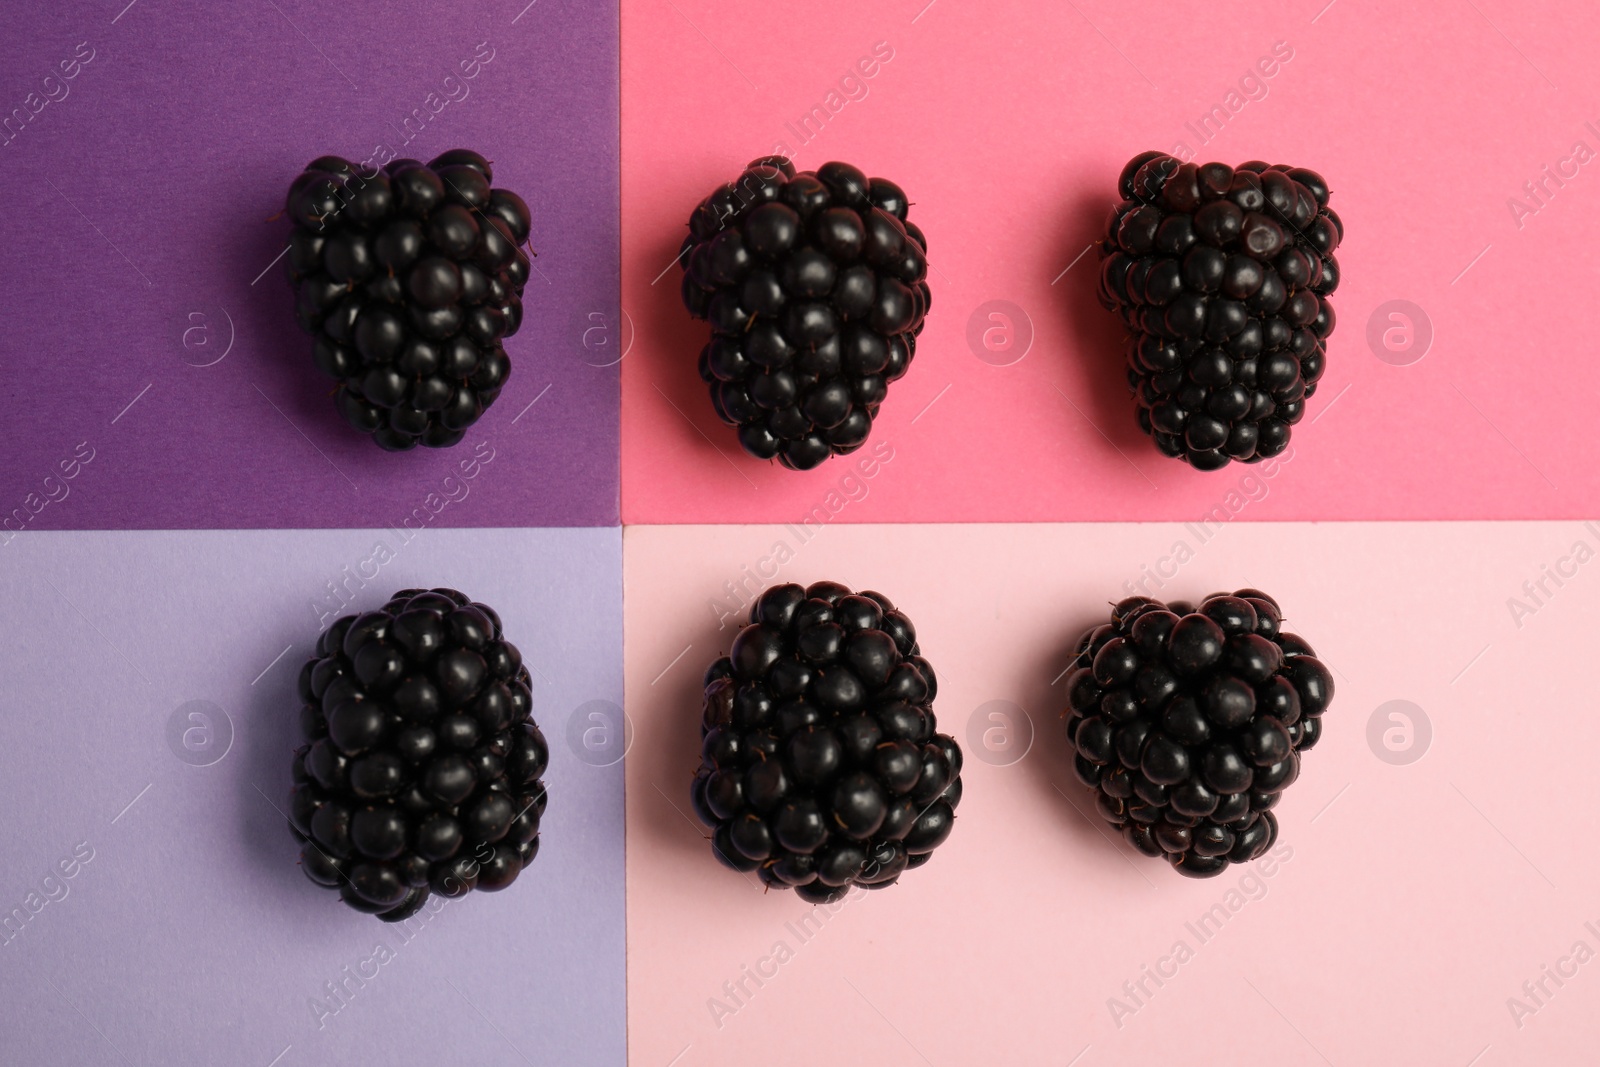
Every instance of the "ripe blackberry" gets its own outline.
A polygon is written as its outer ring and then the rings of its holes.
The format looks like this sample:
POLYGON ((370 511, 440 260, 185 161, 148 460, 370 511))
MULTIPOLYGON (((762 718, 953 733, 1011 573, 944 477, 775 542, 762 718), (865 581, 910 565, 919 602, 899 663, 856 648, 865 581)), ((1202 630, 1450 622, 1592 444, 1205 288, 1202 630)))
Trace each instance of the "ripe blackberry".
POLYGON ((1334 688, 1330 673, 1301 638, 1281 630, 1281 609, 1266 593, 1246 588, 1233 594, 1213 594, 1197 607, 1134 596, 1115 605, 1110 622, 1090 630, 1080 641, 1068 683, 1067 739, 1076 749, 1074 765, 1079 780, 1095 790, 1098 812, 1143 854, 1165 857, 1180 873, 1196 877, 1217 875, 1231 862, 1251 861, 1273 845, 1279 828, 1271 809, 1300 772, 1300 754, 1316 745, 1334 688))
POLYGON ((889 384, 906 374, 930 304, 925 239, 919 227, 907 221, 908 200, 898 185, 837 161, 797 175, 787 158, 767 157, 753 161, 740 177, 716 190, 696 207, 678 261, 686 268, 681 297, 692 316, 710 321, 713 336, 699 357, 699 369, 721 421, 737 428, 739 443, 751 455, 801 470, 814 468, 832 455, 852 452, 866 441, 889 384))
POLYGON ((1136 398, 1138 423, 1166 455, 1180 457, 1201 471, 1221 468, 1231 460, 1254 462, 1281 454, 1325 370, 1326 342, 1336 320, 1328 297, 1337 287, 1340 272, 1333 253, 1343 234, 1342 221, 1328 206, 1329 187, 1314 171, 1254 161, 1240 165, 1182 163, 1163 152, 1145 152, 1127 163, 1118 182, 1121 201, 1113 210, 1101 248, 1100 302, 1120 315, 1130 334, 1126 349, 1128 380, 1136 398))
POLYGON ((328 155, 314 160, 290 186, 286 209, 295 226, 290 242, 287 275, 296 292, 296 317, 301 327, 316 338, 311 357, 317 368, 340 383, 334 394, 336 408, 348 423, 389 451, 454 445, 500 394, 512 367, 501 340, 515 333, 522 322, 522 294, 531 263, 520 246, 528 241, 531 219, 527 204, 515 193, 491 187, 492 165, 478 153, 456 148, 427 163, 399 158, 368 175, 346 160, 328 155))
POLYGON ((904 870, 922 865, 948 836, 961 795, 962 752, 953 737, 937 733, 932 703, 938 687, 931 666, 921 657, 911 621, 878 592, 853 593, 838 583, 820 582, 805 588, 793 584, 770 587, 755 603, 728 656, 714 661, 705 676, 701 761, 690 792, 696 813, 713 831, 713 851, 725 865, 742 872, 756 871, 768 887, 793 887, 804 900, 821 903, 841 898, 853 883, 875 889, 894 883, 904 870))
POLYGON ((313 882, 337 891, 348 906, 395 922, 416 913, 431 892, 454 898, 473 890, 496 891, 508 886, 537 853, 539 821, 545 809, 546 741, 531 717, 529 674, 516 647, 503 638, 500 618, 492 609, 452 589, 398 591, 381 610, 339 619, 324 632, 299 677, 300 724, 306 743, 295 752, 289 826, 302 847, 301 865, 313 882))

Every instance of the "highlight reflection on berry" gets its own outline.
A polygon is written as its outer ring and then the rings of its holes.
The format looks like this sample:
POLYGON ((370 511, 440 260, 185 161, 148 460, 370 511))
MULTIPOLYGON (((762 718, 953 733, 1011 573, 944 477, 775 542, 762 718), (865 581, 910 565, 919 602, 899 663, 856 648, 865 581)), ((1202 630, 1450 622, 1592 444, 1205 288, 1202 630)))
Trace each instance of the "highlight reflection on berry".
POLYGON ((836 582, 818 582, 809 587, 777 585, 760 596, 726 657, 718 659, 706 672, 702 726, 702 761, 690 791, 695 812, 712 831, 713 852, 724 864, 817 903, 840 899, 855 885, 880 889, 926 861, 950 833, 961 794, 962 753, 954 738, 938 733, 932 703, 938 689, 933 670, 921 656, 912 622, 879 592, 857 594, 836 582))
POLYGON ((749 454, 801 470, 814 468, 833 455, 851 453, 866 441, 889 384, 907 373, 930 303, 925 236, 907 217, 909 202, 899 186, 838 161, 798 174, 786 158, 767 157, 751 162, 741 176, 710 194, 695 210, 678 260, 685 270, 681 296, 691 315, 711 323, 713 336, 700 355, 699 369, 719 418, 736 429, 740 444, 749 454))
POLYGON ((1134 596, 1115 605, 1110 622, 1091 629, 1079 642, 1068 684, 1065 736, 1074 749, 1077 778, 1095 791, 1098 812, 1143 854, 1165 857, 1180 873, 1201 878, 1219 874, 1231 863, 1256 859, 1276 841, 1279 825, 1271 809, 1300 772, 1300 757, 1321 739, 1322 717, 1334 695, 1332 675, 1300 637, 1282 631, 1278 602, 1256 589, 1210 596, 1197 607, 1134 596))
POLYGON ((1336 322, 1328 297, 1338 286, 1339 270, 1333 253, 1343 235, 1342 221, 1329 207, 1328 185, 1314 171, 1253 161, 1240 165, 1182 163, 1161 152, 1146 152, 1129 161, 1119 180, 1120 202, 1113 209, 1101 247, 1100 302, 1119 315, 1130 333, 1126 351, 1129 384, 1135 395, 1139 425, 1163 452, 1202 470, 1219 469, 1232 460, 1252 463, 1281 454, 1325 370, 1326 342, 1336 322))
POLYGON ((492 187, 492 164, 476 152, 456 148, 427 163, 401 158, 368 175, 346 160, 328 155, 313 161, 290 187, 286 209, 295 226, 288 255, 288 278, 296 293, 296 316, 301 328, 314 336, 313 364, 339 383, 334 402, 343 419, 388 451, 455 445, 499 396, 512 367, 501 341, 517 332, 522 320, 522 294, 531 264, 521 247, 528 239, 532 220, 526 203, 514 193, 492 187))
POLYGON ((298 679, 304 744, 294 755, 289 827, 302 846, 301 865, 313 882, 337 891, 348 906, 393 922, 414 915, 432 892, 448 897, 506 888, 537 854, 539 823, 547 803, 542 775, 548 764, 548 745, 531 716, 530 676, 516 647, 504 639, 499 615, 453 589, 400 590, 381 610, 339 619, 324 631, 298 679))

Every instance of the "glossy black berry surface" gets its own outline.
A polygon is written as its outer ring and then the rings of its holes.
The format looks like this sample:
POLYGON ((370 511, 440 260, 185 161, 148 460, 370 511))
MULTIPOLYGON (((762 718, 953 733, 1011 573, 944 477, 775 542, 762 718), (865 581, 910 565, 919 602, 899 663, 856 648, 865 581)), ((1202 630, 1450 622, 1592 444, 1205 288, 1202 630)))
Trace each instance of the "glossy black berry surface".
POLYGON ((854 593, 838 583, 820 582, 806 588, 794 584, 771 587, 756 601, 728 656, 714 662, 705 675, 701 764, 690 791, 695 812, 712 831, 712 850, 724 864, 741 872, 755 872, 771 888, 793 887, 804 900, 823 903, 843 897, 853 884, 877 889, 894 883, 905 870, 924 864, 950 833, 961 794, 962 751, 952 737, 938 733, 932 706, 937 687, 933 670, 921 656, 911 621, 878 592, 854 593))
POLYGON ((753 161, 739 177, 714 191, 693 211, 679 260, 685 271, 681 295, 690 315, 710 322, 713 336, 700 355, 699 369, 719 418, 735 430, 745 452, 796 469, 812 469, 833 455, 853 452, 866 441, 890 383, 907 373, 930 303, 925 237, 907 218, 909 202, 898 185, 837 161, 797 175, 787 158, 769 157, 753 161))
POLYGON ((332 395, 341 417, 386 450, 454 446, 500 394, 512 367, 501 341, 518 331, 523 316, 521 295, 531 267, 525 250, 532 220, 526 203, 514 193, 492 187, 492 164, 476 152, 456 148, 425 164, 413 159, 395 159, 371 174, 336 156, 315 159, 290 186, 286 211, 294 225, 287 261, 299 326, 315 337, 311 362, 339 384, 332 395))
POLYGON ((517 649, 502 636, 501 621, 493 610, 452 589, 398 591, 381 610, 342 618, 325 629, 299 677, 300 727, 306 743, 294 753, 289 827, 302 846, 300 864, 312 881, 338 893, 348 906, 393 922, 414 915, 432 892, 447 897, 503 889, 535 858, 546 797, 542 777, 548 762, 547 743, 531 716, 529 673, 517 649))
POLYGON ((1329 297, 1338 285, 1339 269, 1333 254, 1343 235, 1342 221, 1329 207, 1329 190, 1321 176, 1309 170, 1254 161, 1240 165, 1182 163, 1167 154, 1147 151, 1126 164, 1119 181, 1120 203, 1113 209, 1101 247, 1100 302, 1119 315, 1130 333, 1126 350, 1128 381, 1136 399, 1138 423, 1162 451, 1205 471, 1221 468, 1231 461, 1257 462, 1283 453, 1326 367, 1326 341, 1336 323, 1329 297))
POLYGON ((1230 863, 1251 861, 1271 847, 1279 831, 1273 805, 1299 774, 1301 754, 1316 745, 1333 691, 1332 675, 1304 640, 1283 630, 1278 603, 1263 592, 1246 589, 1209 597, 1197 607, 1134 596, 1115 605, 1110 622, 1093 628, 1081 639, 1067 684, 1066 739, 1073 748, 1076 777, 1095 791, 1098 812, 1141 852, 1166 859, 1181 873, 1199 878, 1220 874, 1230 863))

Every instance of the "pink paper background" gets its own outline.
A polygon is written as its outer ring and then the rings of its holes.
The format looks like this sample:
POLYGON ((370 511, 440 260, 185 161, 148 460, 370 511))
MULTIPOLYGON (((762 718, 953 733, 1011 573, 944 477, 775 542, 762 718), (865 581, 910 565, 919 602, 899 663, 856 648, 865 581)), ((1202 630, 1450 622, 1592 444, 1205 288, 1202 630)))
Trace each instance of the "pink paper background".
POLYGON ((635 527, 624 532, 626 691, 636 733, 627 768, 630 1063, 641 1065, 868 1063, 882 1064, 1401 1063, 1504 1065, 1590 1062, 1600 997, 1600 961, 1588 960, 1518 1029, 1506 1001, 1582 941, 1600 952, 1600 869, 1591 844, 1600 830, 1591 765, 1600 730, 1584 696, 1600 599, 1600 562, 1562 563, 1578 539, 1600 549, 1597 531, 1565 523, 1244 525, 1227 528, 1205 543, 1181 525, 855 526, 824 530, 807 543, 785 527, 635 527), (746 572, 774 575, 766 560, 781 540, 794 554, 771 581, 834 579, 887 592, 911 617, 940 678, 939 723, 966 747, 965 793, 953 835, 932 860, 893 888, 851 900, 804 944, 786 926, 812 911, 792 894, 763 889, 715 862, 686 796, 698 755, 699 676, 732 639, 708 604, 746 572), (1158 594, 1175 598, 1248 584, 1270 590, 1337 675, 1325 737, 1278 808, 1290 856, 1204 945, 1187 928, 1261 864, 1193 882, 1107 838, 1066 762, 1057 714, 1069 642, 1180 539, 1195 553, 1158 594), (1012 765, 987 764, 966 738, 974 711, 994 699, 1021 705, 1035 729, 1031 750, 1012 765), (1413 701, 1432 724, 1431 746, 1409 766, 1384 763, 1366 741, 1369 718, 1389 700, 1413 701), (1118 1029, 1106 1002, 1182 938, 1195 955, 1118 1029), (718 1029, 706 1002, 781 941, 796 953, 718 1029), (1546 565, 1575 573, 1518 626, 1506 602, 1546 565))
POLYGON ((1060 5, 894 0, 865 7, 845 0, 732 8, 705 0, 623 0, 623 304, 637 332, 623 371, 623 521, 629 522, 793 521, 852 472, 849 459, 801 475, 746 457, 714 415, 694 363, 708 330, 681 309, 673 259, 693 205, 752 158, 787 142, 801 170, 842 158, 902 183, 931 245, 933 309, 910 375, 893 385, 873 435, 896 452, 865 498, 828 511, 845 522, 1189 519, 1215 506, 1246 471, 1200 474, 1160 456, 1136 428, 1121 366, 1118 326, 1094 301, 1095 252, 1062 273, 1099 232, 1121 164, 1140 150, 1198 143, 1183 126, 1218 103, 1278 40, 1294 49, 1259 100, 1247 102, 1198 156, 1234 163, 1257 157, 1309 166, 1325 174, 1348 230, 1326 378, 1294 436, 1294 460, 1252 519, 1546 518, 1583 516, 1600 508, 1585 400, 1600 388, 1588 307, 1600 240, 1600 175, 1588 164, 1519 228, 1506 201, 1583 141, 1600 153, 1600 72, 1592 61, 1600 9, 1549 0, 1406 5, 1365 0, 1212 0, 1146 7, 1095 0, 1060 5), (976 359, 965 338, 970 315, 995 298, 1019 305, 1033 325, 1032 349, 1017 364, 998 368, 976 359), (1365 340, 1368 321, 1382 303, 1403 298, 1422 307, 1434 328, 1431 350, 1410 367, 1381 362, 1365 340), (879 40, 895 57, 804 146, 788 131, 879 40))

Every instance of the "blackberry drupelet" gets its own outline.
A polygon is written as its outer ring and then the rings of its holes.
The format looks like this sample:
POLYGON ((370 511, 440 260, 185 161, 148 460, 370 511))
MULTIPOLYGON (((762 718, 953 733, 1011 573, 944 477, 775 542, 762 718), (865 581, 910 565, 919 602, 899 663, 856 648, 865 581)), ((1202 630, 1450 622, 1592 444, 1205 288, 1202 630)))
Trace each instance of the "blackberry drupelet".
POLYGON ((1323 715, 1333 696, 1333 678, 1303 639, 1282 630, 1280 606, 1262 591, 1246 589, 1209 597, 1197 607, 1134 596, 1115 605, 1110 622, 1092 629, 1080 640, 1068 682, 1067 739, 1075 748, 1074 768, 1080 781, 1095 790, 1098 810, 1139 852, 1164 857, 1182 874, 1204 878, 1220 873, 1229 863, 1251 861, 1272 846, 1279 830, 1272 808, 1299 773, 1301 755, 1321 739, 1323 715))
POLYGON ((1342 221, 1329 207, 1329 187, 1314 171, 1254 161, 1240 165, 1182 163, 1163 152, 1145 152, 1126 164, 1119 181, 1120 202, 1113 210, 1101 248, 1100 302, 1119 315, 1130 333, 1126 351, 1129 382, 1136 399, 1138 423, 1165 455, 1180 457, 1201 471, 1219 469, 1232 460, 1252 463, 1283 453, 1325 369, 1326 341, 1336 322, 1328 296, 1338 287, 1339 269, 1333 253, 1343 234, 1342 221))
POLYGON ((695 811, 712 832, 713 851, 724 864, 741 872, 756 871, 768 887, 793 887, 804 900, 820 903, 842 898, 853 884, 878 889, 894 883, 903 871, 924 864, 950 832, 961 793, 962 752, 953 737, 937 733, 932 704, 938 687, 932 669, 920 655, 913 624, 882 595, 823 581, 805 588, 791 584, 772 587, 759 597, 727 656, 714 662, 705 675, 701 765, 690 790, 695 811))
POLYGON ((294 754, 289 826, 302 847, 301 865, 313 882, 335 890, 351 908, 394 922, 416 914, 431 892, 454 898, 473 890, 497 891, 509 885, 538 852, 538 826, 547 802, 542 776, 549 760, 546 741, 531 717, 529 674, 516 647, 502 637, 501 620, 492 609, 452 589, 398 591, 380 611, 341 618, 324 631, 299 677, 300 726, 306 742, 294 754))
POLYGON ((738 441, 748 454, 801 470, 814 468, 832 455, 851 453, 866 441, 889 384, 907 373, 930 304, 925 239, 919 227, 907 221, 908 200, 898 185, 837 161, 797 175, 787 158, 767 157, 753 161, 738 178, 713 192, 694 210, 678 260, 685 270, 681 296, 690 314, 711 323, 712 337, 699 356, 699 369, 720 420, 737 428, 738 441))
POLYGON ((315 337, 311 361, 338 383, 334 404, 344 420, 388 451, 453 446, 500 394, 512 367, 501 341, 518 330, 530 260, 520 246, 528 241, 531 219, 527 204, 516 194, 492 187, 492 165, 476 152, 456 148, 427 163, 399 158, 368 175, 346 160, 328 155, 314 160, 290 186, 286 208, 294 226, 287 266, 299 325, 315 337))

